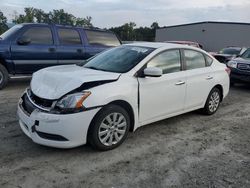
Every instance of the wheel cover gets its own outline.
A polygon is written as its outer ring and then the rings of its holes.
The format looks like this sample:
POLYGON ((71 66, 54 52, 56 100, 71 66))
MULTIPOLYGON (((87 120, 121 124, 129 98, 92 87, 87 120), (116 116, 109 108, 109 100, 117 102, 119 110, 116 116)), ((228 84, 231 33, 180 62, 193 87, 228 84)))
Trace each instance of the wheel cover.
POLYGON ((101 124, 98 131, 98 137, 101 143, 106 146, 111 146, 117 144, 125 135, 127 127, 127 123, 126 119, 123 114, 119 113, 111 113, 105 117, 101 123, 101 124))
POLYGON ((211 95, 209 101, 209 108, 210 112, 215 112, 217 109, 219 105, 220 101, 220 94, 216 91, 214 91, 211 95))
POLYGON ((3 74, 0 70, 0 85, 3 81, 3 77, 4 78, 3 74))

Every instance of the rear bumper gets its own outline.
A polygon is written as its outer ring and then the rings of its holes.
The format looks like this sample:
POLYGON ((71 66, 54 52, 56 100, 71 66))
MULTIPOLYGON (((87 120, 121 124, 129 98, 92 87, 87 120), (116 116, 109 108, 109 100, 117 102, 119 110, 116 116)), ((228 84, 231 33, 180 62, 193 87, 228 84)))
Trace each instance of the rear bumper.
POLYGON ((231 68, 231 72, 230 76, 231 82, 245 82, 250 83, 250 72, 246 71, 242 71, 234 68, 231 68))
POLYGON ((99 110, 99 108, 91 110, 78 113, 70 114, 53 114, 42 112, 38 110, 35 110, 30 114, 23 109, 22 104, 22 100, 19 101, 17 113, 19 120, 19 124, 23 132, 29 137, 36 143, 47 146, 59 148, 71 148, 86 144, 87 138, 87 134, 89 126, 92 120, 95 115, 99 110))

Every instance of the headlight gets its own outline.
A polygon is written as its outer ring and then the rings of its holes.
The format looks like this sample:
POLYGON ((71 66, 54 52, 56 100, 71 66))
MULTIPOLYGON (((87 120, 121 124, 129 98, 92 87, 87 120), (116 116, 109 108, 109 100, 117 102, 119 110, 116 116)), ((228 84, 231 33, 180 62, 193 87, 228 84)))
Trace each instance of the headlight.
POLYGON ((84 107, 83 104, 84 100, 92 93, 88 91, 83 91, 85 92, 76 93, 67 95, 59 101, 57 102, 55 106, 60 108, 61 109, 65 110, 68 109, 80 109, 84 107))
POLYGON ((235 61, 230 61, 226 64, 230 67, 233 68, 237 68, 237 62, 235 61))

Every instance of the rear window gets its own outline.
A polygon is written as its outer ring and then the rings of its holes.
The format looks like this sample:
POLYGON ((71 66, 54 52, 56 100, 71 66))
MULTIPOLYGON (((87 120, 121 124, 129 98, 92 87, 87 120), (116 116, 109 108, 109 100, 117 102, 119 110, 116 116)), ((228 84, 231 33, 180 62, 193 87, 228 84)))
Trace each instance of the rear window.
POLYGON ((225 48, 221 50, 220 53, 223 54, 238 55, 240 54, 241 48, 225 48))
POLYGON ((60 44, 67 45, 79 45, 81 44, 81 40, 78 32, 74 29, 67 29, 59 28, 58 31, 59 38, 60 44))
POLYGON ((95 31, 85 30, 89 44, 93 45, 97 45, 112 46, 116 46, 120 45, 120 43, 116 36, 112 33, 107 32, 95 31))
POLYGON ((207 66, 211 66, 211 65, 213 61, 214 60, 210 57, 206 55, 205 56, 207 64, 207 66))

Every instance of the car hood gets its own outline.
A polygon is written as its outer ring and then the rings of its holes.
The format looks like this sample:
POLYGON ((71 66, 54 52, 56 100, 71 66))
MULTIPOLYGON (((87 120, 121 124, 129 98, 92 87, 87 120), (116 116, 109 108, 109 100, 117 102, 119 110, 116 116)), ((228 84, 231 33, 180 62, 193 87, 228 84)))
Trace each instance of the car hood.
POLYGON ((45 99, 54 100, 59 98, 73 90, 78 88, 84 83, 95 81, 100 81, 117 80, 120 74, 118 73, 107 72, 96 70, 86 68, 75 65, 66 65, 62 66, 57 66, 43 69, 39 71, 34 73, 31 82, 31 89, 34 94, 39 97, 45 99))
POLYGON ((250 64, 250 59, 244 59, 240 57, 236 58, 232 60, 235 61, 238 63, 243 63, 250 64))

